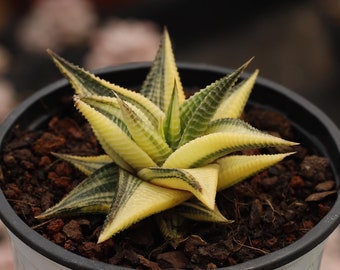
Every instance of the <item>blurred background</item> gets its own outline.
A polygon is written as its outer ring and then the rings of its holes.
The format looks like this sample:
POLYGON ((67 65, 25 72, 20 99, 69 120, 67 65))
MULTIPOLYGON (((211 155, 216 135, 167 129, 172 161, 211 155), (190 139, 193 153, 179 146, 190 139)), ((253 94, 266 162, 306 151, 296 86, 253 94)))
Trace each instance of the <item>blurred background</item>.
POLYGON ((195 2, 182 0, 99 0, 95 1, 85 0, 10 0, 0 0, 0 93, 6 92, 10 96, 2 97, 0 110, 5 114, 16 102, 49 83, 61 77, 58 71, 46 53, 48 47, 73 62, 90 69, 127 62, 152 60, 158 47, 159 39, 164 26, 167 26, 173 41, 177 61, 206 63, 232 68, 238 67, 251 57, 256 56, 250 68, 259 68, 261 76, 275 81, 303 95, 320 107, 339 125, 340 117, 337 111, 337 105, 340 94, 340 53, 339 49, 340 37, 340 0, 290 0, 282 1, 260 0, 256 1, 248 0, 239 1, 195 0, 195 2))
MULTIPOLYGON (((60 78, 60 74, 46 53, 48 47, 72 62, 91 70, 105 66, 138 61, 151 61, 156 53, 163 27, 167 26, 174 45, 175 54, 177 61, 203 63, 232 68, 238 67, 251 57, 255 56, 251 69, 259 68, 261 76, 277 82, 304 96, 324 111, 340 126, 340 115, 338 111, 340 92, 340 0, 289 0, 283 1, 261 0, 224 1, 184 0, 99 0, 95 1, 85 0, 0 0, 0 123, 19 102, 42 87, 60 78)), ((329 245, 328 261, 340 257, 340 240, 329 245)), ((6 256, 3 250, 8 240, 0 224, 0 260, 10 260, 10 256, 6 256)), ((327 270, 340 269, 339 262, 323 268, 327 270)), ((0 263, 0 269, 12 269, 0 263)))

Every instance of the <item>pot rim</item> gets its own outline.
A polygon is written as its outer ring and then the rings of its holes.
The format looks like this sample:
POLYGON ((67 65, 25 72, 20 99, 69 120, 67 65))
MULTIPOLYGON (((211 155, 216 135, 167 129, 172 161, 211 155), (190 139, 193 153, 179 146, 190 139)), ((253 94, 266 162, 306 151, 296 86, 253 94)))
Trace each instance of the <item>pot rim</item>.
MULTIPOLYGON (((111 265, 101 262, 92 260, 70 252, 48 240, 33 230, 17 216, 1 191, 0 193, 0 217, 8 229, 26 244, 41 254, 52 260, 57 262, 65 267, 87 269, 128 269, 120 266, 111 265)), ((237 265, 220 268, 219 269, 231 269, 235 270, 248 269, 272 269, 287 264, 312 249, 328 237, 335 228, 339 225, 340 217, 340 197, 338 191, 338 196, 332 208, 325 217, 300 239, 293 243, 281 249, 237 265)), ((340 140, 335 138, 340 138, 340 131, 329 117, 313 104, 303 97, 281 85, 259 76, 255 85, 262 85, 282 95, 287 96, 322 122, 333 139, 336 146, 336 151, 340 153, 340 140)), ((9 115, 0 126, 0 145, 15 122, 18 116, 35 102, 58 89, 68 85, 68 81, 64 77, 42 88, 20 103, 9 115)), ((101 68, 91 71, 100 76, 114 72, 123 72, 141 69, 146 71, 151 67, 151 63, 147 62, 136 62, 110 67, 101 68)), ((221 75, 229 73, 232 69, 214 65, 181 62, 177 64, 180 72, 193 70, 198 71, 207 71, 221 75)), ((242 77, 250 76, 246 71, 242 77)))

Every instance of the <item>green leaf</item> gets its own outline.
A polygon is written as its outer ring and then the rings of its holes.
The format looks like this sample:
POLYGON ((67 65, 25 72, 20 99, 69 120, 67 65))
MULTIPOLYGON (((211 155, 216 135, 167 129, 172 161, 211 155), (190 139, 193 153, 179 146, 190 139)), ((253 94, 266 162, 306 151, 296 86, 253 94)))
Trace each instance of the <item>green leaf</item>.
POLYGON ((208 127, 206 131, 206 134, 210 134, 214 133, 223 132, 227 133, 229 132, 241 134, 257 134, 265 136, 267 135, 270 136, 270 135, 257 129, 249 124, 240 119, 232 118, 220 118, 209 123, 208 127))
POLYGON ((105 165, 109 163, 112 163, 112 159, 107 155, 91 156, 79 156, 67 154, 59 153, 52 153, 53 155, 70 163, 86 175, 90 175, 91 174, 98 169, 105 165))
POLYGON ((141 93, 155 104, 162 110, 165 112, 167 108, 168 109, 172 92, 174 87, 174 83, 176 83, 178 90, 178 99, 181 104, 185 100, 185 96, 179 75, 177 69, 173 52, 170 38, 168 32, 165 27, 158 52, 151 68, 143 84, 141 89, 141 93))
POLYGON ((202 167, 190 169, 166 168, 154 167, 156 168, 144 168, 138 172, 138 176, 144 180, 149 181, 153 184, 164 187, 176 189, 189 191, 201 201, 209 208, 214 209, 217 181, 219 166, 215 164, 209 164, 209 165, 202 167))
POLYGON ((118 183, 118 165, 111 163, 102 167, 85 179, 57 204, 36 217, 39 219, 45 219, 58 216, 74 216, 82 214, 95 213, 101 213, 108 214, 118 183))
POLYGON ((133 104, 145 113, 156 128, 158 125, 158 119, 164 117, 164 113, 152 102, 146 98, 141 94, 127 89, 111 83, 106 81, 75 65, 66 60, 50 50, 48 52, 57 66, 63 74, 67 77, 69 81, 72 85, 74 89, 76 94, 80 96, 93 95, 106 96, 115 97, 116 92, 120 97, 120 98, 133 104))
POLYGON ((218 210, 216 203, 213 209, 208 208, 203 204, 200 202, 196 200, 191 200, 185 202, 178 206, 174 208, 175 211, 186 218, 198 221, 209 222, 227 223, 231 223, 234 221, 228 219, 222 215, 222 213, 218 210))
POLYGON ((159 213, 155 218, 161 233, 162 233, 164 239, 171 244, 172 247, 176 249, 178 245, 185 241, 184 236, 187 232, 188 228, 188 223, 186 219, 182 216, 177 214, 175 211, 171 211, 171 208, 170 210, 159 213))
POLYGON ((165 160, 172 152, 172 151, 165 141, 163 139, 161 135, 159 135, 158 130, 154 129, 153 127, 142 114, 138 114, 126 103, 118 98, 118 102, 120 106, 125 123, 133 139, 138 145, 142 149, 146 152, 157 165, 161 165, 165 160))
POLYGON ((116 163, 121 167, 132 172, 147 167, 153 167, 157 164, 116 124, 104 115, 82 101, 76 99, 75 104, 77 109, 81 112, 91 125, 93 131, 104 150, 112 159, 116 163))
POLYGON ((181 128, 180 113, 178 95, 178 91, 176 83, 175 82, 170 102, 168 110, 167 110, 164 122, 164 127, 163 131, 164 137, 166 141, 171 148, 172 150, 176 149, 180 140, 181 134, 181 128))
POLYGON ((259 71, 257 69, 249 78, 234 86, 231 90, 229 94, 225 96, 219 107, 214 115, 213 120, 221 118, 239 118, 241 115, 247 102, 251 92, 255 84, 257 76, 259 71))
POLYGON ((192 197, 192 194, 189 192, 165 188, 154 185, 142 180, 127 172, 120 169, 120 174, 118 191, 115 195, 113 204, 111 208, 99 237, 98 242, 102 242, 108 239, 112 236, 123 230, 142 219, 173 207, 183 202, 192 197))
POLYGON ((220 191, 225 189, 241 181, 254 174, 282 161, 285 158, 295 153, 296 152, 290 152, 288 153, 273 154, 267 155, 268 154, 246 156, 248 155, 235 155, 229 156, 219 159, 216 161, 220 166, 218 185, 217 190, 220 191))
POLYGON ((258 134, 258 133, 249 132, 248 134, 240 134, 232 132, 217 132, 200 137, 187 143, 172 153, 164 163, 162 167, 167 168, 190 168, 199 167, 212 162, 217 159, 235 151, 247 149, 267 147, 278 146, 291 146, 296 145, 296 143, 263 133, 258 134))
POLYGON ((209 89, 202 92, 205 93, 204 100, 194 99, 201 102, 198 104, 192 103, 190 107, 192 107, 195 109, 190 108, 190 112, 185 112, 183 107, 182 113, 186 117, 182 119, 183 133, 180 141, 179 146, 181 146, 190 141, 204 134, 207 128, 207 126, 215 114, 221 102, 230 89, 232 88, 243 71, 248 65, 251 60, 250 60, 243 65, 232 73, 226 76, 212 84, 206 87, 209 89))

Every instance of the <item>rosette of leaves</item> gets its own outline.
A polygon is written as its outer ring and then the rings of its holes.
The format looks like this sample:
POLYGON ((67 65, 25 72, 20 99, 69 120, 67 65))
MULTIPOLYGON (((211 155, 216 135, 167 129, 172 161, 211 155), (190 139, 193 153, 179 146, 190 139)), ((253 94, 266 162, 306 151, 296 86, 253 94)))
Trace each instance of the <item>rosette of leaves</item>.
POLYGON ((258 130, 240 119, 258 74, 257 70, 246 79, 237 82, 249 61, 233 72, 212 83, 189 97, 186 97, 176 65, 171 43, 167 30, 165 29, 153 64, 139 92, 129 90, 104 80, 67 61, 50 50, 49 53, 60 70, 68 79, 75 91, 74 100, 75 106, 87 120, 106 154, 98 156, 78 156, 70 154, 53 153, 58 157, 70 162, 88 176, 57 204, 36 217, 42 219, 66 215, 79 215, 89 213, 104 213, 106 218, 97 242, 104 241, 142 219, 153 215, 166 239, 174 246, 178 244, 184 233, 180 226, 188 219, 210 222, 232 222, 221 214, 215 202, 216 193, 262 170, 279 162, 292 153, 249 155, 236 154, 245 149, 296 145, 294 143, 258 130))

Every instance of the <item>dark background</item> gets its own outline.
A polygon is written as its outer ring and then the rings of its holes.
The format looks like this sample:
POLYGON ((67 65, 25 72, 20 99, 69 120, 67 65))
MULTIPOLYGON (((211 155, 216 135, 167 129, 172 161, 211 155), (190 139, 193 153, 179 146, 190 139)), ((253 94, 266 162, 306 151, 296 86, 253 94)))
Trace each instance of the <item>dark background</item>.
MULTIPOLYGON (((46 17, 60 16, 60 20, 66 24, 73 23, 67 15, 68 10, 81 10, 80 3, 86 2, 95 18, 92 28, 88 28, 87 35, 72 43, 64 43, 56 48, 58 53, 71 61, 80 65, 84 65, 84 59, 96 42, 94 35, 95 31, 103 27, 112 18, 152 23, 158 33, 162 32, 163 27, 167 26, 174 44, 174 48, 177 61, 204 63, 233 68, 238 67, 251 57, 256 56, 249 69, 259 68, 261 76, 275 81, 301 94, 326 112, 340 126, 340 116, 338 112, 340 63, 339 48, 340 5, 338 0, 290 1, 249 0, 237 1, 197 0, 193 1, 183 0, 150 0, 138 1, 134 0, 120 1, 99 0, 101 1, 67 0, 69 4, 65 8, 65 13, 50 9, 51 15, 46 17)), ((44 49, 32 49, 21 43, 19 36, 24 36, 25 32, 21 31, 28 17, 37 12, 44 1, 10 1, 0 0, 0 46, 5 51, 5 68, 0 69, 0 79, 10 82, 13 87, 18 102, 43 86, 61 77, 58 71, 47 55, 44 49)), ((49 34, 57 33, 59 28, 57 23, 49 34)), ((118 63, 112 57, 112 66, 118 63)), ((40 23, 35 28, 39 29, 44 23, 40 23)), ((123 46, 113 42, 112 46, 123 46)), ((0 64, 4 58, 0 53, 0 64)), ((139 41, 135 41, 136 45, 137 51, 139 41)), ((78 23, 83 19, 76 19, 78 23)), ((62 3, 66 1, 53 1, 62 3)))

